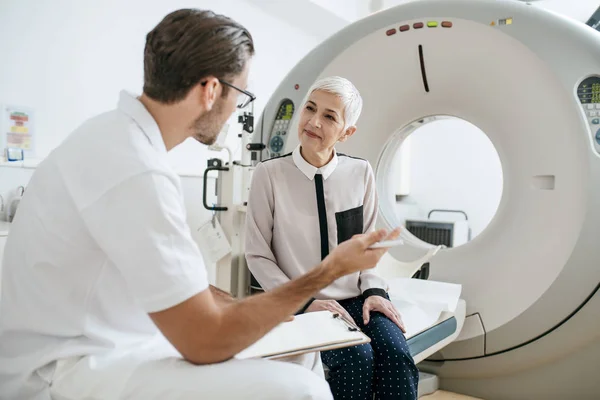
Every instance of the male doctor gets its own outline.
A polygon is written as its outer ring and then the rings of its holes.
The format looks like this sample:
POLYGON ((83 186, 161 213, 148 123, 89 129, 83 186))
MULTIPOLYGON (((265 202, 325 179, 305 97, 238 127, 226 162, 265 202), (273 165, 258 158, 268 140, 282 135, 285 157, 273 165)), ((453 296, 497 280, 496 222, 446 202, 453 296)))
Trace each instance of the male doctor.
POLYGON ((317 353, 296 362, 308 368, 291 363, 261 360, 232 360, 233 356, 293 314, 315 293, 342 276, 374 266, 386 250, 368 250, 369 245, 387 236, 382 231, 345 242, 308 273, 271 292, 236 301, 208 285, 204 263, 187 225, 180 180, 167 163, 167 152, 191 136, 204 144, 211 144, 234 109, 255 99, 246 89, 249 64, 254 51, 251 35, 236 22, 208 11, 185 9, 168 14, 147 36, 144 58, 144 88, 141 97, 122 92, 117 109, 92 118, 79 127, 36 169, 23 199, 6 244, 0 304, 0 399, 111 399, 331 399, 327 383, 310 369, 320 369, 317 353))

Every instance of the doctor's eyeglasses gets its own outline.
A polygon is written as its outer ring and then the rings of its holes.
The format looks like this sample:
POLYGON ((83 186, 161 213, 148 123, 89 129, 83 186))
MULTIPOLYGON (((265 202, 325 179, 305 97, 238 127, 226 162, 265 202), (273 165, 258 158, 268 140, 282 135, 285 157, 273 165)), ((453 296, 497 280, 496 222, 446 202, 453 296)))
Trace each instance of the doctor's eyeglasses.
POLYGON ((239 92, 237 108, 242 109, 249 105, 250 103, 256 99, 256 96, 250 92, 247 91, 239 88, 227 82, 220 79, 219 78, 219 82, 224 85, 234 89, 238 91, 239 92))

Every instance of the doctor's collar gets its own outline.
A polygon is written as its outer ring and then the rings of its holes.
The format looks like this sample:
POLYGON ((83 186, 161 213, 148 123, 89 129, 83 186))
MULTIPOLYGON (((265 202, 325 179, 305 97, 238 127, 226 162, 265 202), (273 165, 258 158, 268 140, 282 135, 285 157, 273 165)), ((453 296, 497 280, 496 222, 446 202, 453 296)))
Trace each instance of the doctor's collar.
POLYGON ((134 120, 156 150, 162 153, 167 153, 167 151, 165 143, 157 123, 150 113, 141 102, 137 96, 125 90, 121 90, 118 105, 118 109, 134 120))

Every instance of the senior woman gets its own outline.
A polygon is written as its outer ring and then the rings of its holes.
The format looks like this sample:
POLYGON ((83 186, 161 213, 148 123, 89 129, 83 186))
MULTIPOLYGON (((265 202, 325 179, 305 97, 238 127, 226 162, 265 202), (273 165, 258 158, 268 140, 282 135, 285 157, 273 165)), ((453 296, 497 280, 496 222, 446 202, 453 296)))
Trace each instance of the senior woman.
MULTIPOLYGON (((335 152, 335 144, 349 139, 356 131, 356 123, 362 109, 362 98, 353 84, 346 79, 334 76, 319 80, 310 89, 302 106, 298 127, 299 145, 292 153, 260 163, 255 170, 249 195, 246 229, 246 258, 250 270, 262 287, 267 291, 303 274, 325 257, 333 247, 355 235, 374 230, 377 217, 378 205, 374 175, 371 166, 367 161, 335 152)), ((370 343, 321 353, 322 362, 330 369, 328 381, 335 399, 372 400, 374 394, 376 399, 417 399, 418 371, 410 354, 403 334, 404 328, 399 314, 388 298, 386 282, 371 269, 341 278, 315 295, 298 313, 305 313, 324 310, 340 313, 359 327, 372 339, 370 343)))

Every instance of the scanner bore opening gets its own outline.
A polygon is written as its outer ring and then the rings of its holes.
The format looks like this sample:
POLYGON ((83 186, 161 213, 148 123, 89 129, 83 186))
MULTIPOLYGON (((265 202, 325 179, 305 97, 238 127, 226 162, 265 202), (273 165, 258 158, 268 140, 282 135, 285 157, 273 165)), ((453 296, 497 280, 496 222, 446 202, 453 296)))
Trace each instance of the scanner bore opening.
POLYGON ((491 222, 498 209, 503 192, 503 176, 500 158, 492 142, 486 134, 473 124, 461 118, 452 116, 438 115, 425 117, 395 131, 385 145, 376 166, 376 178, 381 214, 388 227, 404 226, 404 239, 419 247, 442 244, 448 247, 456 247, 466 244, 482 233, 491 222))

